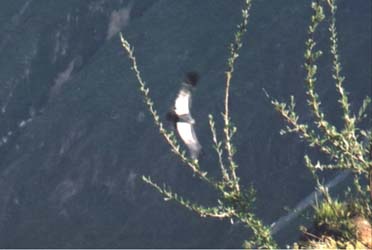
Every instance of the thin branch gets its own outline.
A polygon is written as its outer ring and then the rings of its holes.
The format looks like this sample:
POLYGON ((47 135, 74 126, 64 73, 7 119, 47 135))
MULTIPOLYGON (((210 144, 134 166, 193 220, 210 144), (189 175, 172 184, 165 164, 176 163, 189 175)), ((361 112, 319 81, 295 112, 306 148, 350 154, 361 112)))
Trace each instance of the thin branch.
POLYGON ((129 43, 120 32, 120 36, 121 42, 123 47, 127 53, 132 65, 131 69, 134 71, 135 75, 140 86, 140 90, 143 96, 145 103, 153 118, 154 122, 158 128, 160 133, 165 139, 170 146, 172 151, 188 166, 192 169, 192 170, 199 178, 216 187, 217 186, 215 182, 207 176, 207 173, 200 170, 199 164, 197 160, 190 160, 183 151, 181 151, 179 146, 175 138, 173 133, 169 132, 165 129, 155 108, 154 109, 154 104, 149 94, 149 88, 146 87, 146 83, 142 78, 137 66, 136 58, 134 55, 134 50, 129 43))
POLYGON ((150 177, 141 176, 143 180, 150 185, 160 193, 163 195, 166 201, 172 200, 178 203, 188 209, 198 214, 202 217, 208 217, 221 219, 228 218, 235 216, 235 210, 224 207, 205 207, 197 204, 186 199, 174 192, 168 187, 165 186, 161 187, 157 184, 152 181, 150 177))
POLYGON ((210 113, 209 118, 209 123, 212 135, 213 142, 214 146, 214 148, 218 156, 219 164, 221 170, 222 178, 225 182, 229 182, 230 181, 230 177, 224 165, 223 160, 223 156, 222 143, 218 140, 215 125, 215 123, 212 115, 210 113))
POLYGON ((225 148, 227 152, 228 160, 230 164, 230 173, 232 180, 234 183, 234 187, 237 192, 241 191, 240 190, 239 181, 236 175, 236 171, 237 165, 234 161, 233 157, 235 152, 235 150, 232 144, 232 136, 236 131, 236 127, 231 124, 231 119, 229 113, 229 94, 232 76, 234 69, 234 64, 239 55, 238 53, 242 45, 242 40, 241 40, 247 29, 248 20, 250 7, 251 7, 251 0, 246 0, 242 12, 242 22, 237 26, 238 30, 235 34, 234 42, 230 44, 230 55, 228 59, 228 69, 226 73, 226 83, 225 94, 223 120, 224 118, 225 148))
POLYGON ((371 102, 371 98, 368 96, 366 96, 363 101, 361 106, 358 112, 358 115, 356 119, 356 123, 360 123, 363 119, 364 118, 367 116, 366 113, 367 109, 369 106, 371 102))
POLYGON ((341 75, 342 66, 339 57, 338 46, 338 42, 336 26, 336 13, 337 7, 334 0, 327 0, 331 11, 331 16, 332 14, 329 30, 331 34, 330 38, 331 44, 330 50, 333 57, 333 72, 332 76, 336 83, 336 89, 340 96, 339 102, 341 105, 343 110, 345 126, 353 126, 350 124, 352 121, 349 108, 350 104, 349 103, 347 94, 343 88, 343 84, 345 77, 341 75))
POLYGON ((339 133, 336 128, 325 120, 325 116, 320 110, 320 103, 319 97, 315 90, 314 86, 316 81, 317 66, 315 63, 317 59, 321 56, 322 52, 320 51, 314 51, 316 44, 314 38, 314 34, 319 23, 324 19, 324 15, 322 6, 316 2, 312 2, 312 8, 314 9, 314 13, 312 17, 312 23, 309 28, 308 32, 309 36, 308 40, 306 44, 307 49, 305 55, 305 67, 307 74, 305 81, 307 89, 306 93, 308 97, 308 104, 315 118, 314 123, 323 133, 328 142, 336 149, 340 150, 346 156, 350 157, 351 161, 357 161, 361 162, 364 166, 368 166, 367 162, 363 159, 363 155, 359 154, 355 154, 352 150, 353 146, 355 146, 355 143, 350 144, 344 137, 343 134, 339 133))

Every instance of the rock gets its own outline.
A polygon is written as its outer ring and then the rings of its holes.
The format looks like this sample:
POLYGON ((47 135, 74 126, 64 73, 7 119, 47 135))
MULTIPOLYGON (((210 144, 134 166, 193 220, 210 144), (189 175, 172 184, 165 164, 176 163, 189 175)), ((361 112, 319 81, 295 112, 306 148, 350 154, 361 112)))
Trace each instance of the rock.
POLYGON ((367 248, 372 249, 372 228, 370 222, 366 219, 362 217, 358 216, 353 219, 353 223, 355 224, 356 234, 357 240, 359 241, 367 247, 367 248))

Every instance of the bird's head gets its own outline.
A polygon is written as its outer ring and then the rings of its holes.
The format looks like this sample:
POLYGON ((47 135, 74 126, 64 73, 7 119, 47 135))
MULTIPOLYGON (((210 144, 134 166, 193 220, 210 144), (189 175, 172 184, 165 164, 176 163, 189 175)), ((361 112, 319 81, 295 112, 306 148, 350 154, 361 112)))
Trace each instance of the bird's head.
POLYGON ((189 85, 193 87, 195 87, 196 86, 199 79, 199 74, 196 72, 190 72, 186 73, 186 74, 184 82, 189 85))

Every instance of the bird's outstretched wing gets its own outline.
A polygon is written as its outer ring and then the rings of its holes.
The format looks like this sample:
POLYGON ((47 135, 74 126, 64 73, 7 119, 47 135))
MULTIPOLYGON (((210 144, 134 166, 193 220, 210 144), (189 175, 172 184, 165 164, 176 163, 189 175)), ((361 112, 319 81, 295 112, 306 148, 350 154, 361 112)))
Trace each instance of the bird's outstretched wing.
POLYGON ((197 159, 199 155, 201 148, 201 146, 197 138, 195 133, 193 124, 192 124, 188 122, 181 122, 181 121, 176 123, 176 127, 179 135, 188 148, 190 152, 190 155, 192 159, 197 159))
POLYGON ((175 101, 174 109, 175 113, 179 116, 185 115, 189 115, 190 114, 191 100, 191 92, 186 87, 182 87, 179 92, 177 97, 175 101))
POLYGON ((199 77, 198 73, 194 72, 188 72, 185 78, 181 88, 175 101, 174 109, 177 115, 180 116, 189 116, 190 115, 191 103, 191 88, 192 88, 196 86, 199 79, 199 77))

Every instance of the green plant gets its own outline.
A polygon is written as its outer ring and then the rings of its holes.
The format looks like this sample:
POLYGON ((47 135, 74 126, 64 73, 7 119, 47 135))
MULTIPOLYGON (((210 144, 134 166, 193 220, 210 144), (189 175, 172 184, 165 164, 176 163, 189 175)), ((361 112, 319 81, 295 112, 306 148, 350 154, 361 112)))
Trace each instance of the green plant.
POLYGON ((149 177, 143 176, 143 180, 162 194, 166 200, 172 200, 203 217, 209 217, 232 220, 232 222, 237 221, 242 223, 252 230, 253 234, 252 239, 244 243, 246 247, 276 248, 276 244, 273 240, 271 236, 269 227, 264 225, 260 219, 253 212, 253 205, 255 198, 255 193, 253 188, 244 188, 240 185, 236 170, 238 166, 233 158, 236 150, 231 140, 238 129, 233 125, 229 112, 229 94, 231 82, 233 75, 235 62, 239 55, 239 51, 242 46, 242 38, 247 29, 248 20, 251 4, 251 0, 246 0, 242 12, 242 21, 237 27, 237 31, 235 32, 234 39, 229 48, 229 57, 227 61, 226 82, 223 119, 224 123, 224 137, 223 141, 217 138, 214 118, 210 113, 209 121, 214 148, 218 157, 221 174, 220 180, 211 177, 205 172, 201 168, 198 161, 188 158, 176 140, 174 133, 165 129, 154 107, 154 104, 149 95, 149 90, 146 86, 137 67, 136 59, 134 55, 132 47, 121 33, 121 38, 122 46, 128 54, 132 64, 132 68, 140 85, 140 90, 148 109, 152 115, 154 121, 158 128, 160 133, 165 139, 170 146, 172 151, 178 156, 185 165, 189 167, 196 176, 213 187, 218 192, 219 196, 215 206, 211 207, 206 207, 195 203, 174 192, 166 185, 161 186, 156 183, 149 177))
POLYGON ((301 122, 295 110, 294 96, 291 96, 290 105, 273 99, 272 103, 274 107, 289 125, 280 133, 295 133, 302 139, 308 143, 310 147, 314 147, 318 149, 328 157, 331 163, 327 164, 321 163, 319 161, 315 164, 311 161, 309 156, 305 154, 305 164, 314 176, 318 185, 321 186, 319 179, 316 173, 317 171, 332 170, 350 170, 354 173, 356 189, 360 195, 367 196, 370 189, 369 185, 362 186, 360 182, 360 178, 370 179, 370 173, 372 170, 372 161, 370 157, 371 129, 363 129, 357 126, 367 115, 366 111, 371 100, 367 95, 357 114, 353 114, 350 110, 350 105, 346 91, 344 90, 343 83, 345 79, 341 74, 341 64, 338 51, 335 13, 337 8, 336 4, 334 0, 327 0, 332 16, 329 28, 331 45, 330 51, 333 57, 333 72, 332 76, 335 81, 336 90, 340 96, 338 100, 343 112, 343 128, 339 130, 336 126, 327 121, 324 114, 321 110, 321 104, 320 99, 315 89, 316 77, 318 67, 316 63, 318 58, 322 55, 322 51, 315 49, 317 44, 314 37, 314 34, 319 24, 323 21, 325 17, 323 8, 319 1, 313 1, 312 6, 314 13, 311 18, 311 24, 308 31, 309 38, 306 43, 305 62, 304 66, 307 73, 305 80, 308 107, 313 116, 313 126, 301 122), (365 140, 370 143, 364 143, 365 140))
POLYGON ((322 232, 326 234, 327 233, 338 236, 344 239, 353 239, 354 235, 354 229, 352 223, 350 219, 351 217, 351 213, 348 208, 346 202, 341 202, 337 200, 333 200, 332 202, 323 202, 320 204, 315 206, 314 221, 314 225, 316 226, 317 230, 322 232))
MULTIPOLYGON (((349 225, 347 220, 351 214, 349 206, 347 210, 345 203, 332 199, 326 187, 322 184, 318 173, 328 170, 339 171, 352 171, 354 176, 354 189, 358 196, 353 198, 354 208, 364 215, 371 217, 371 202, 367 197, 372 188, 368 184, 364 184, 365 180, 369 180, 371 184, 372 162, 370 154, 370 147, 372 136, 372 129, 364 129, 359 126, 367 115, 368 106, 371 101, 370 97, 365 98, 359 112, 355 114, 351 112, 348 96, 343 87, 344 78, 341 73, 341 64, 338 49, 338 44, 336 26, 336 12, 337 6, 334 0, 312 0, 311 5, 313 12, 308 31, 308 38, 306 43, 305 62, 306 77, 305 82, 308 106, 313 118, 313 124, 301 123, 299 115, 295 112, 295 98, 291 96, 289 104, 275 100, 271 101, 275 109, 288 124, 286 128, 281 131, 282 134, 295 133, 311 147, 316 148, 328 157, 328 163, 313 163, 308 155, 305 155, 305 162, 307 167, 313 175, 318 189, 323 194, 325 202, 316 207, 314 216, 316 225, 325 225, 329 228, 343 232, 345 237, 352 237, 348 234, 349 225), (342 110, 343 129, 338 129, 328 121, 322 111, 320 98, 316 90, 317 60, 322 55, 322 51, 316 49, 317 43, 314 36, 318 27, 325 18, 324 3, 328 5, 331 15, 329 28, 330 36, 330 52, 333 58, 332 62, 333 68, 332 76, 334 80, 339 104, 342 110)), ((217 155, 221 174, 220 179, 213 178, 204 171, 197 160, 190 159, 181 148, 173 132, 166 129, 161 121, 149 93, 150 91, 142 77, 137 65, 133 50, 129 42, 120 34, 122 46, 127 53, 139 85, 140 92, 157 128, 172 150, 191 171, 197 177, 214 188, 218 193, 219 197, 213 207, 207 207, 193 202, 174 192, 166 185, 159 185, 150 178, 143 176, 143 180, 164 196, 165 200, 172 200, 203 217, 209 217, 237 221, 248 227, 253 233, 253 237, 242 245, 247 248, 257 247, 264 248, 273 248, 277 246, 271 235, 269 227, 263 224, 253 211, 255 193, 253 188, 244 188, 240 183, 236 170, 238 166, 234 159, 236 150, 232 140, 238 129, 233 125, 229 112, 229 93, 235 62, 239 55, 239 51, 242 46, 242 38, 247 29, 251 0, 245 0, 245 4, 242 10, 242 19, 235 33, 234 39, 229 48, 229 56, 227 64, 223 119, 224 126, 223 131, 224 137, 221 141, 217 136, 214 117, 209 114, 209 123, 211 131, 213 145, 217 155)))
POLYGON ((287 123, 287 127, 281 131, 281 134, 292 133, 296 134, 310 146, 317 149, 329 158, 325 164, 319 161, 313 163, 309 156, 305 154, 305 164, 312 174, 316 182, 317 188, 324 197, 324 203, 316 207, 314 217, 316 226, 325 225, 329 231, 336 231, 346 239, 352 238, 350 223, 351 214, 358 214, 371 219, 372 215, 371 205, 372 193, 372 170, 371 147, 372 132, 371 128, 362 128, 361 123, 367 116, 368 105, 371 101, 370 97, 366 97, 357 113, 353 113, 350 109, 350 103, 348 99, 348 95, 343 86, 345 78, 342 74, 342 68, 338 48, 338 42, 336 26, 336 0, 318 1, 312 1, 313 13, 308 31, 308 38, 306 43, 305 60, 304 66, 306 73, 305 83, 308 106, 313 118, 313 124, 301 123, 299 115, 295 112, 295 98, 291 96, 289 104, 272 99, 273 106, 287 123), (320 98, 315 89, 318 69, 317 60, 324 53, 320 50, 316 49, 317 45, 315 34, 318 27, 325 19, 324 4, 328 6, 331 16, 328 29, 330 33, 330 53, 332 57, 332 77, 335 82, 335 88, 338 95, 338 102, 342 111, 343 128, 339 129, 327 120, 322 110, 320 98), (322 184, 318 173, 324 171, 352 171, 354 179, 354 191, 357 195, 349 196, 348 203, 353 205, 347 209, 345 203, 333 200, 326 187, 322 184))

